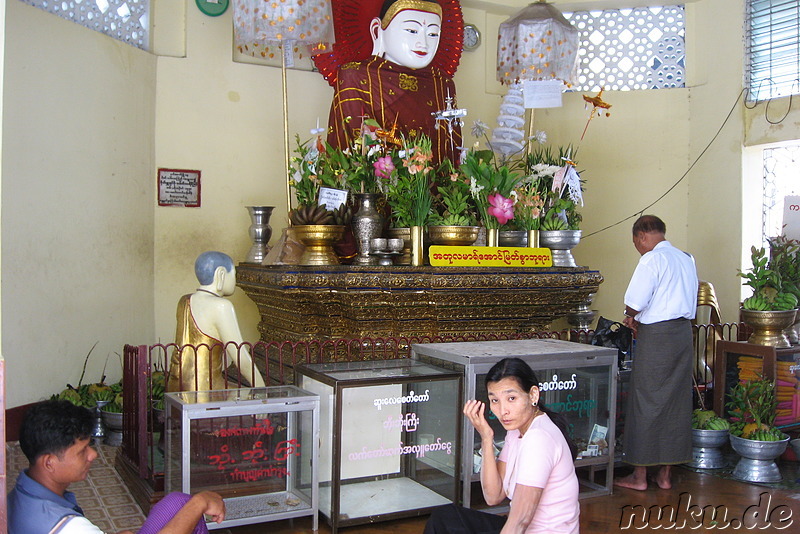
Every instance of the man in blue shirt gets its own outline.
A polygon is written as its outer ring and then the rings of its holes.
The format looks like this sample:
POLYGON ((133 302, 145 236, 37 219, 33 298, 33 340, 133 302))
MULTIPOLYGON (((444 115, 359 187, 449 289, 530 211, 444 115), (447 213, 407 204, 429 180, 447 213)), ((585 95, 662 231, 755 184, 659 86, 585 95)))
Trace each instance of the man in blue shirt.
MULTIPOLYGON (((20 473, 15 486, 8 496, 8 531, 15 534, 102 534, 101 530, 86 519, 73 494, 66 490, 70 484, 85 479, 92 463, 98 456, 89 443, 94 421, 90 411, 66 401, 51 400, 39 404, 28 410, 20 430, 20 446, 30 463, 29 468, 20 473)), ((139 533, 173 532, 177 533, 208 532, 203 517, 206 513, 218 523, 224 519, 225 507, 221 497, 214 492, 202 492, 192 497, 178 493, 168 495, 154 507, 139 533)))

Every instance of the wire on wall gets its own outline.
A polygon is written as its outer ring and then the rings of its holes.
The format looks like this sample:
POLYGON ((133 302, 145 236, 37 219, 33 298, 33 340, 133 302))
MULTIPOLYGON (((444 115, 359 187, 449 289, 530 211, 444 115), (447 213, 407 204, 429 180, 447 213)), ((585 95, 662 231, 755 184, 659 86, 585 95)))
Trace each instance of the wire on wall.
POLYGON ((584 239, 608 230, 621 224, 635 217, 641 216, 647 210, 664 198, 682 182, 716 140, 734 112, 739 101, 745 93, 746 89, 741 90, 723 122, 720 126, 715 134, 709 142, 679 179, 654 201, 636 212, 614 223, 582 237, 584 239))

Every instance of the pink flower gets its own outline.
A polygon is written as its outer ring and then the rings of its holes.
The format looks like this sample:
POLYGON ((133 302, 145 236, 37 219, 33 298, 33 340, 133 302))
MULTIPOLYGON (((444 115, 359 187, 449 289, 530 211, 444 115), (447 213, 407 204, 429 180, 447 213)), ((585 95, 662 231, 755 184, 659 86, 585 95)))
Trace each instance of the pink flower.
POLYGON ((391 174, 395 169, 391 156, 388 155, 377 159, 378 160, 373 164, 375 171, 375 175, 380 178, 389 179, 391 174))
POLYGON ((497 218, 498 222, 502 225, 514 218, 513 199, 506 198, 498 193, 493 193, 486 198, 491 206, 487 209, 487 213, 497 218))

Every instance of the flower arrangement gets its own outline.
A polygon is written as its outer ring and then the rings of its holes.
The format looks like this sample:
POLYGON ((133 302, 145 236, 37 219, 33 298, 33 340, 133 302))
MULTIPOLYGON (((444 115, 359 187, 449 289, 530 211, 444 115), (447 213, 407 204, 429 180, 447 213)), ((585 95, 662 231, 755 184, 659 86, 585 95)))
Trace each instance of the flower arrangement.
MULTIPOLYGON (((491 166, 485 165, 477 173, 471 156, 493 164, 497 174, 520 175, 508 193, 495 192, 491 202, 486 197, 486 215, 493 215, 501 225, 510 223, 522 230, 578 230, 582 217, 577 211, 578 205, 582 205, 582 187, 579 174, 575 169, 574 150, 571 145, 555 149, 544 145, 547 137, 544 132, 537 132, 520 151, 509 154, 502 153, 494 157, 495 161, 484 153, 495 155, 487 132, 491 129, 481 121, 476 121, 471 129, 474 136, 483 137, 490 150, 486 151, 471 150, 463 163, 470 168, 466 172, 470 175, 485 174, 491 166)), ((486 228, 495 228, 493 219, 486 228)))
MULTIPOLYGON (((575 169, 574 151, 572 146, 559 147, 555 153, 552 148, 544 146, 541 143, 532 148, 525 161, 526 176, 523 182, 523 192, 534 197, 541 205, 539 211, 539 228, 532 227, 527 229, 558 230, 578 230, 582 218, 576 207, 582 204, 582 186, 579 174, 575 169)), ((543 132, 537 139, 545 139, 543 132)))
POLYGON ((298 206, 293 212, 297 220, 307 224, 331 224, 344 219, 317 207, 320 187, 344 189, 354 193, 383 193, 391 210, 390 224, 397 228, 430 224, 441 225, 474 226, 480 221, 488 230, 511 224, 522 230, 548 230, 577 229, 582 219, 576 208, 582 204, 582 188, 579 173, 575 170, 574 149, 570 146, 555 148, 545 146, 546 136, 541 131, 529 141, 533 147, 528 153, 496 154, 486 133, 489 129, 483 122, 476 121, 472 134, 484 136, 490 149, 474 148, 463 153, 460 166, 446 160, 434 169, 430 139, 423 135, 403 140, 400 144, 374 120, 364 119, 362 134, 350 148, 338 149, 322 141, 319 130, 311 130, 317 137, 302 144, 297 136, 296 156, 291 159, 293 174, 289 184, 295 189, 298 206))
POLYGON ((511 197, 512 191, 522 175, 513 171, 506 165, 496 166, 493 152, 489 150, 470 150, 465 156, 461 169, 470 181, 470 194, 475 201, 480 218, 487 229, 499 229, 500 225, 505 224, 514 217, 514 203, 511 197))
POLYGON ((450 160, 445 160, 435 175, 436 196, 434 200, 435 211, 431 216, 430 224, 445 226, 477 226, 477 216, 476 207, 470 192, 470 180, 464 173, 454 168, 450 160))

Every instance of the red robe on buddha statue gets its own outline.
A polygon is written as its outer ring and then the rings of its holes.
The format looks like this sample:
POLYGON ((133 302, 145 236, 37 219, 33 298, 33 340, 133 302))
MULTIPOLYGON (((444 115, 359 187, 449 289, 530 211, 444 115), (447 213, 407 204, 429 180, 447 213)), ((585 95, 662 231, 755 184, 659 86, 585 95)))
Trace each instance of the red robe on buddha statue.
POLYGON ((446 109, 448 96, 455 98, 455 86, 451 78, 432 66, 420 69, 412 69, 385 60, 376 56, 372 56, 367 60, 348 63, 341 66, 338 73, 329 121, 328 142, 335 147, 348 148, 358 136, 363 117, 375 119, 385 131, 396 127, 395 137, 412 139, 421 133, 429 136, 432 141, 434 161, 439 162, 445 157, 457 162, 462 139, 460 127, 454 125, 451 139, 447 123, 441 122, 436 129, 436 121, 432 113, 446 109))

